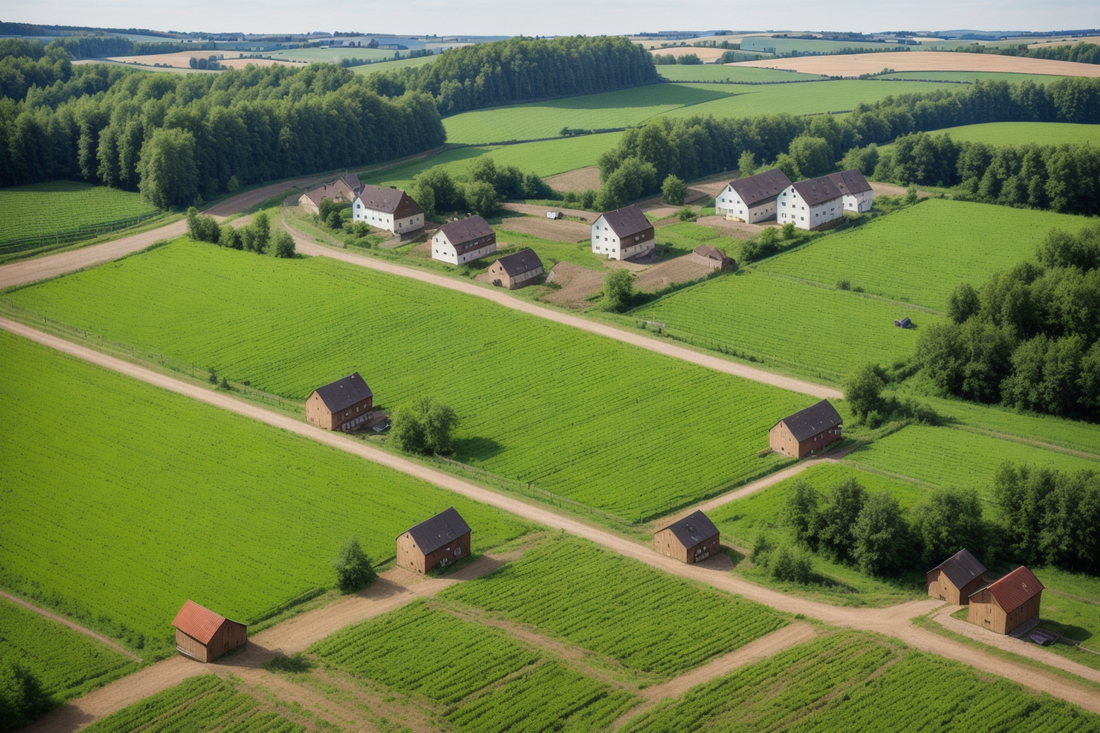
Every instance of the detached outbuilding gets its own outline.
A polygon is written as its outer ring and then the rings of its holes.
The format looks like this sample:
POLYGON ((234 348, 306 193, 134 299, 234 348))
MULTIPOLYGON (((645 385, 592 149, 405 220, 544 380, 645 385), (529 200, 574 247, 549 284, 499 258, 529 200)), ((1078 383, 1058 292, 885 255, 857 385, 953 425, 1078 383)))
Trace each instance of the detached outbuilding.
POLYGON ((454 508, 450 507, 443 512, 409 529, 396 538, 396 560, 398 566, 422 575, 437 566, 444 567, 449 564, 469 556, 471 547, 471 529, 454 508))
POLYGON ((983 575, 987 570, 968 550, 964 548, 927 573, 928 596, 956 605, 967 605, 971 594, 979 590, 983 583, 983 575))
POLYGON ((356 373, 314 390, 306 401, 306 412, 307 422, 327 430, 337 430, 347 432, 356 430, 371 419, 373 404, 373 393, 357 371, 356 373))
POLYGON ((482 217, 474 215, 460 220, 449 221, 442 225, 432 239, 432 258, 455 265, 468 263, 495 253, 497 249, 496 233, 482 217))
POLYGON ((184 655, 204 663, 211 662, 233 649, 243 646, 247 643, 247 625, 230 620, 191 601, 187 600, 172 623, 176 630, 176 639, 177 651, 184 655))
POLYGON ((1018 627, 1039 615, 1040 609, 1041 593, 1044 587, 1029 569, 1023 565, 995 582, 969 595, 968 621, 1000 634, 1008 634, 1018 627))
POLYGON ((689 564, 700 562, 717 553, 720 545, 720 536, 719 531, 710 519, 701 511, 697 511, 671 524, 655 533, 653 541, 656 552, 689 564))
POLYGON ((298 199, 299 206, 311 213, 318 213, 322 200, 326 198, 345 203, 350 203, 354 201, 361 187, 358 176, 354 174, 350 174, 331 183, 327 183, 304 193, 298 199))
POLYGON ((733 271, 737 269, 737 265, 736 261, 728 256, 721 250, 716 247, 704 245, 700 245, 694 249, 690 257, 693 262, 707 266, 714 270, 725 271, 733 271))
POLYGON ((533 249, 528 248, 500 258, 489 269, 490 280, 494 285, 505 287, 509 289, 516 289, 524 283, 541 276, 544 272, 544 265, 533 249))
POLYGON ((773 451, 798 458, 811 454, 842 438, 842 418, 833 406, 826 399, 816 404, 782 419, 771 428, 769 436, 770 447, 773 451))

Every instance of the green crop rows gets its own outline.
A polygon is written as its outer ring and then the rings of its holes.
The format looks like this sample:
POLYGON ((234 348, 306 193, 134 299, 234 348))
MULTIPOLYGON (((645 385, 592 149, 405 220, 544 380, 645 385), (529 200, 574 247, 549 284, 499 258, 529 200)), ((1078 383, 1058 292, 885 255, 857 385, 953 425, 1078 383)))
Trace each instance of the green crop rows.
POLYGON ((393 538, 413 524, 453 504, 471 525, 479 552, 523 533, 526 527, 510 517, 404 475, 254 421, 132 380, 5 333, 0 336, 5 369, 0 370, 0 484, 5 507, 0 517, 0 584, 61 610, 88 626, 105 617, 115 625, 97 627, 137 645, 144 634, 146 648, 170 648, 173 616, 188 597, 242 623, 255 620, 271 609, 312 590, 335 584, 330 564, 342 542, 356 534, 375 561, 394 556, 393 538), (26 420, 28 414, 60 416, 64 419, 26 420))
POLYGON ((895 328, 893 320, 908 315, 922 327, 939 320, 938 316, 909 312, 904 305, 893 304, 854 293, 793 281, 751 271, 740 275, 722 277, 669 295, 630 314, 638 318, 663 322, 672 333, 708 339, 763 358, 765 363, 835 382, 863 363, 888 364, 909 358, 914 351, 918 330, 895 328))
POLYGON ((750 66, 702 65, 665 65, 658 67, 659 74, 666 79, 675 82, 729 82, 740 83, 785 81, 791 82, 815 80, 825 78, 819 75, 800 73, 776 69, 749 67, 750 66))
POLYGON ((105 645, 58 623, 6 600, 0 599, 0 659, 18 661, 27 667, 41 684, 45 693, 58 703, 82 695, 91 689, 133 671, 138 666, 125 656, 105 645))
POLYGON ((812 243, 764 262, 761 268, 833 286, 842 279, 875 295, 943 310, 949 293, 963 281, 979 288, 995 272, 1009 268, 1024 260, 1034 260, 1036 248, 1051 227, 1075 231, 1088 222, 1087 218, 983 204, 934 199, 883 217, 864 226, 819 238, 812 243))
POLYGON ((48 238, 84 228, 110 224, 117 221, 153 215, 159 211, 138 194, 100 186, 66 181, 27 185, 0 189, 0 247, 8 240, 30 237, 48 238))
POLYGON ((577 539, 562 537, 549 540, 490 576, 458 585, 443 592, 440 596, 483 609, 489 613, 539 627, 540 631, 619 660, 625 666, 667 678, 738 648, 785 625, 782 618, 765 607, 684 581, 577 539))
POLYGON ((319 257, 299 261, 264 258, 184 240, 151 252, 16 292, 11 298, 35 311, 119 341, 205 367, 273 393, 303 400, 315 388, 358 369, 374 391, 378 405, 390 408, 425 395, 452 404, 461 419, 455 444, 457 459, 632 520, 656 516, 778 467, 784 459, 758 456, 776 419, 813 403, 811 398, 725 375, 494 305, 481 299, 319 257))
POLYGON ((200 733, 217 730, 238 733, 304 733, 305 728, 271 712, 260 712, 256 698, 237 692, 232 686, 214 674, 195 677, 107 716, 83 729, 89 733, 131 733, 135 731, 170 731, 174 733, 200 733))

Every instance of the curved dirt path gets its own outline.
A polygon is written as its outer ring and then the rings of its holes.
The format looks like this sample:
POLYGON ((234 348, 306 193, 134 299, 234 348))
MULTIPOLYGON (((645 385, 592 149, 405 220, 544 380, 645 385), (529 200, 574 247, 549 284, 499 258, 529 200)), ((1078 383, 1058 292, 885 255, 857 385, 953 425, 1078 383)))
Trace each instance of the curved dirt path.
POLYGON ((141 663, 142 659, 110 639, 51 612, 30 604, 22 599, 0 590, 0 597, 32 612, 64 625, 77 632, 87 636, 110 647, 137 662, 141 663))
POLYGON ((842 393, 831 388, 753 368, 681 347, 665 341, 653 339, 618 328, 539 306, 495 290, 428 272, 349 252, 319 245, 308 241, 288 228, 288 232, 295 238, 297 252, 311 256, 323 256, 386 273, 412 279, 486 299, 508 308, 566 325, 721 372, 822 399, 843 399, 842 393))
MULTIPOLYGON (((561 515, 542 505, 536 505, 486 489, 342 435, 311 427, 303 422, 236 399, 226 394, 188 383, 100 353, 0 317, 0 328, 76 357, 139 380, 322 443, 513 514, 521 518, 586 539, 662 571, 702 583, 791 614, 800 614, 832 625, 876 632, 902 639, 912 647, 948 658, 1049 694, 1100 714, 1100 696, 1053 674, 1009 662, 915 626, 910 621, 941 606, 943 602, 929 598, 884 608, 847 608, 796 597, 744 581, 727 572, 728 559, 721 555, 698 565, 686 565, 652 552, 647 546, 590 525, 573 516, 561 515)), ((1096 671, 1076 664, 1074 673, 1086 679, 1093 679, 1096 671)))

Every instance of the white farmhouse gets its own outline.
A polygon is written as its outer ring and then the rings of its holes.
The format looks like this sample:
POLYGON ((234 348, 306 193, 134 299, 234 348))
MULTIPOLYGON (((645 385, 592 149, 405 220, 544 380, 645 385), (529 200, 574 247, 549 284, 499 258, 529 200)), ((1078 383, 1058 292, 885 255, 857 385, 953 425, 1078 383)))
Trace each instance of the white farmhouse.
POLYGON ((795 183, 782 192, 778 198, 779 212, 777 222, 782 225, 792 221, 799 229, 811 230, 841 218, 845 210, 862 213, 870 210, 873 202, 873 193, 869 184, 858 170, 853 169, 795 183))
POLYGON ((840 190, 843 195, 843 202, 844 210, 859 213, 870 212, 873 202, 873 192, 871 186, 859 170, 853 169, 829 175, 829 177, 840 190))
POLYGON ((792 184, 789 179, 781 170, 775 169, 737 180, 731 181, 716 199, 716 214, 731 220, 753 223, 777 217, 777 197, 792 184))
POLYGON ((618 210, 601 214, 591 227, 591 240, 592 252, 611 259, 622 260, 644 254, 655 248, 654 227, 635 204, 618 210))
POLYGON ((361 187, 353 205, 353 221, 363 221, 375 228, 387 230, 396 235, 423 229, 425 221, 424 211, 405 191, 394 188, 383 188, 368 184, 361 187))
POLYGON ((442 226, 432 238, 432 258, 455 265, 464 264, 495 253, 496 249, 496 234, 481 216, 471 216, 461 220, 449 221, 442 226))

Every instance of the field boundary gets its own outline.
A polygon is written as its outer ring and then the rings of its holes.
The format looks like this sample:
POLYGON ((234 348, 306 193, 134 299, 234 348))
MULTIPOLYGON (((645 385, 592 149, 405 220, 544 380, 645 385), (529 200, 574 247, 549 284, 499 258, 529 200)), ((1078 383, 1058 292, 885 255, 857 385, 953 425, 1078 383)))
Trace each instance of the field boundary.
POLYGON ((118 230, 127 228, 170 212, 156 210, 145 214, 94 225, 87 225, 49 235, 36 235, 0 240, 0 256, 12 255, 35 247, 36 244, 41 242, 43 246, 50 244, 61 245, 84 239, 92 239, 118 230))
POLYGON ((79 633, 89 637, 112 648, 138 663, 142 663, 143 659, 108 638, 50 611, 38 607, 19 597, 0 590, 0 597, 25 609, 61 624, 79 633))

